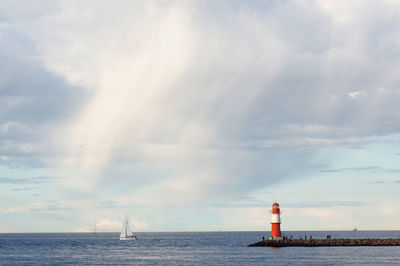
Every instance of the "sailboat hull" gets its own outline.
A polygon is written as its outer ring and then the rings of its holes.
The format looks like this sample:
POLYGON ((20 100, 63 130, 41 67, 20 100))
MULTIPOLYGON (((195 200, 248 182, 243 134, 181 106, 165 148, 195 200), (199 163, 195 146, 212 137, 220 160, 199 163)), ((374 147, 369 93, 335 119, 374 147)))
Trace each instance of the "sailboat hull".
POLYGON ((136 240, 137 239, 136 236, 132 236, 134 237, 120 237, 120 240, 136 240))

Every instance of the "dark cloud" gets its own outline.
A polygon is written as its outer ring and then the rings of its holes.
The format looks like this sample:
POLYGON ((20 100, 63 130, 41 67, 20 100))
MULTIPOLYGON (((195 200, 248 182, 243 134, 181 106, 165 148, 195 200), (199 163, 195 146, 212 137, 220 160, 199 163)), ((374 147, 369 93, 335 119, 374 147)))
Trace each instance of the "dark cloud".
POLYGON ((385 184, 385 181, 379 180, 375 181, 369 182, 369 184, 385 184))
POLYGON ((265 208, 269 206, 269 202, 268 205, 266 202, 254 199, 250 200, 245 200, 238 202, 231 201, 223 202, 219 202, 211 203, 209 206, 213 208, 249 208, 260 207, 265 208))
POLYGON ((325 170, 321 170, 318 172, 327 173, 331 173, 340 172, 343 170, 339 169, 329 169, 325 170))
POLYGON ((74 209, 69 207, 60 206, 53 204, 48 205, 46 206, 46 210, 53 211, 70 211, 74 209))
POLYGON ((351 207, 364 206, 365 204, 364 202, 358 201, 310 201, 306 202, 286 203, 284 203, 284 207, 291 208, 321 208, 338 207, 336 206, 343 207, 351 207))
MULTIPOLYGON (((59 178, 56 177, 40 176, 39 177, 21 178, 16 178, 0 177, 0 183, 5 184, 41 184, 52 181, 59 178)), ((24 188, 24 190, 27 190, 31 188, 29 188, 24 188)))
POLYGON ((396 173, 394 174, 399 173, 400 173, 400 169, 386 169, 384 170, 391 173, 396 173))
POLYGON ((2 30, 2 46, 6 47, 0 51, 0 58, 3 67, 0 70, 0 102, 4 103, 0 107, 0 121, 9 122, 20 123, 28 128, 37 126, 41 127, 46 123, 62 121, 78 111, 83 102, 86 98, 85 92, 75 87, 68 85, 62 78, 58 77, 46 70, 41 62, 37 60, 38 55, 35 45, 28 39, 20 39, 16 38, 15 34, 21 34, 26 36, 27 33, 23 29, 7 28, 2 30))
POLYGON ((384 171, 385 169, 380 168, 382 167, 372 166, 369 166, 365 167, 353 167, 347 168, 331 169, 327 169, 321 170, 318 172, 328 173, 348 171, 352 171, 361 172, 365 171, 370 172, 380 171, 380 170, 384 171))
POLYGON ((102 201, 98 202, 95 206, 97 208, 112 208, 112 209, 116 208, 120 208, 122 206, 117 205, 114 201, 108 200, 110 201, 102 201))
POLYGON ((24 187, 22 188, 16 188, 10 190, 12 191, 28 191, 33 189, 34 188, 24 187))
POLYGON ((372 171, 381 169, 380 167, 374 166, 371 166, 367 167, 357 167, 347 168, 343 168, 343 170, 359 171, 372 171))
POLYGON ((38 55, 36 46, 29 37, 29 32, 24 28, 12 27, 13 22, 5 22, 7 26, 0 28, 1 39, 0 66, 0 154, 3 158, 0 163, 13 167, 18 166, 30 166, 45 165, 45 158, 51 157, 54 151, 47 141, 58 127, 68 119, 78 112, 89 95, 77 87, 70 86, 61 78, 47 71, 41 62, 37 60, 38 55))

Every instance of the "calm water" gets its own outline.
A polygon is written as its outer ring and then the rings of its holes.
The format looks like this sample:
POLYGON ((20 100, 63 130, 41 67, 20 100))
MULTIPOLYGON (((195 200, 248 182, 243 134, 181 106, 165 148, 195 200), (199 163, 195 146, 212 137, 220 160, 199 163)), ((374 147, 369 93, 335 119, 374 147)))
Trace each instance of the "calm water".
MULTIPOLYGON (((400 265, 400 247, 292 247, 280 248, 258 247, 247 247, 248 244, 258 241, 263 236, 267 236, 267 232, 184 232, 180 233, 137 233, 138 241, 118 241, 119 234, 113 233, 82 234, 78 233, 52 234, 0 234, 0 265, 23 264, 36 264, 43 265, 66 264, 74 265, 81 264, 102 264, 168 265, 338 265, 343 264, 400 265)), ((331 234, 333 238, 400 238, 400 231, 392 231, 320 232, 287 232, 286 234, 297 238, 311 235, 315 238, 324 238, 327 234, 331 234)))

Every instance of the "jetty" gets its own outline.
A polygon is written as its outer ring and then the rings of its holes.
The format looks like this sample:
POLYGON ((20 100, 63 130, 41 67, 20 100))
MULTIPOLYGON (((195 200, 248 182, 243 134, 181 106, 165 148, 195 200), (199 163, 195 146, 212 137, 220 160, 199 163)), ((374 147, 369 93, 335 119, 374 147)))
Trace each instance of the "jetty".
POLYGON ((297 247, 301 246, 306 247, 314 247, 337 246, 400 246, 400 239, 393 239, 389 238, 387 239, 310 239, 295 239, 273 240, 263 240, 247 246, 252 247, 263 246, 274 247, 297 247))
MULTIPOLYGON (((293 239, 291 235, 289 239, 287 236, 283 236, 280 227, 281 221, 280 216, 281 215, 279 203, 275 202, 272 204, 271 217, 271 234, 268 240, 263 237, 261 241, 248 245, 250 247, 264 246, 273 247, 315 247, 338 246, 400 246, 400 239, 383 238, 381 239, 372 239, 368 238, 362 239, 333 239, 329 233, 325 239, 312 238, 311 234, 307 240, 306 234, 304 238, 297 239, 293 239)), ((352 231, 357 231, 356 226, 352 231)))

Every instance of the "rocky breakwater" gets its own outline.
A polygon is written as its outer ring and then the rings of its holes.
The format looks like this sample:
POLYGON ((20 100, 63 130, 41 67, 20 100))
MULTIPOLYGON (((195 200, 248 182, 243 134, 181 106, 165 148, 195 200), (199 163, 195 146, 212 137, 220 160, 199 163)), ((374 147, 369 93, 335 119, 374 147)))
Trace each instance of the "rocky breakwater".
POLYGON ((251 247, 258 246, 280 247, 303 246, 308 247, 331 246, 400 246, 400 239, 313 239, 309 240, 297 239, 287 239, 283 240, 263 240, 247 246, 251 247))

